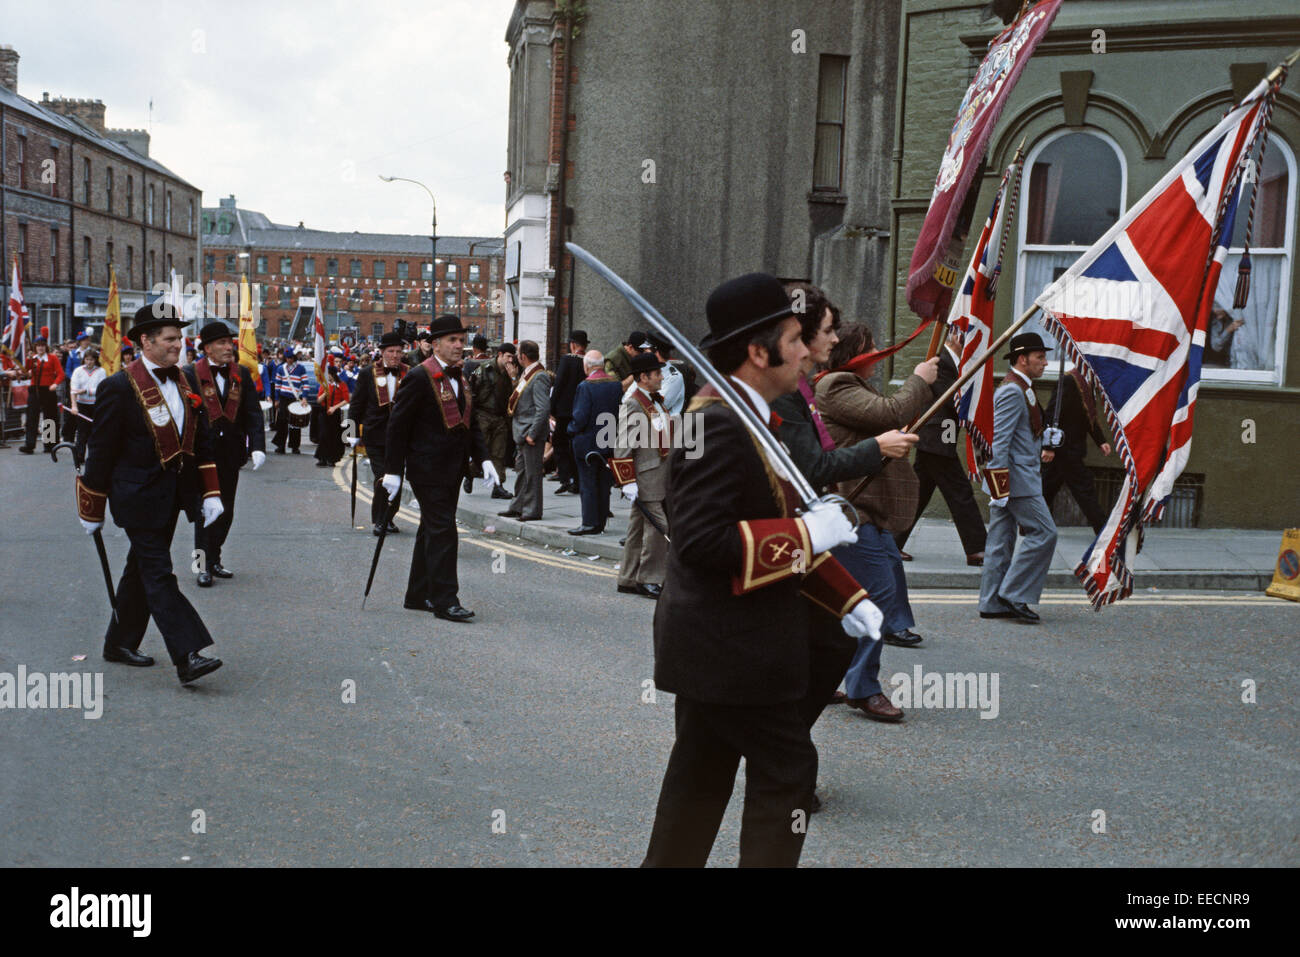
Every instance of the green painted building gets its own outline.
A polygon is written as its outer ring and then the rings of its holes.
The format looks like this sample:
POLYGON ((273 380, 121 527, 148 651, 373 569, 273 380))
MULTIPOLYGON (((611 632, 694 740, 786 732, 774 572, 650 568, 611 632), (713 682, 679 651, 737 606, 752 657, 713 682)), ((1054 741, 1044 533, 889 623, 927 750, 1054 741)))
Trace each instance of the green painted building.
MULTIPOLYGON (((1223 117, 1225 110, 1300 44, 1300 10, 1294 0, 1068 0, 1010 96, 989 144, 988 173, 972 187, 980 189, 971 244, 988 209, 1000 176, 1022 139, 1027 154, 997 300, 996 331, 1000 331, 1223 117)), ((1280 528, 1300 525, 1300 277, 1296 262, 1297 156, 1300 152, 1300 63, 1278 98, 1258 188, 1251 299, 1242 311, 1230 308, 1246 218, 1241 215, 1216 300, 1227 315, 1210 330, 1190 461, 1165 519, 1166 526, 1280 528)), ((891 269, 894 280, 888 311, 894 338, 908 334, 917 324, 903 297, 908 265, 957 107, 1000 20, 982 18, 983 3, 954 0, 904 0, 901 26, 893 162, 891 269)), ((1103 459, 1094 447, 1088 463, 1096 468, 1104 505, 1120 466, 1116 458, 1103 459)), ((924 353, 924 338, 894 363, 894 377, 906 374, 924 353)), ((1041 384, 1044 400, 1056 373, 1055 361, 1041 384)), ((1070 505, 1058 501, 1058 517, 1068 518, 1070 505)), ((934 515, 945 514, 936 495, 934 515)))

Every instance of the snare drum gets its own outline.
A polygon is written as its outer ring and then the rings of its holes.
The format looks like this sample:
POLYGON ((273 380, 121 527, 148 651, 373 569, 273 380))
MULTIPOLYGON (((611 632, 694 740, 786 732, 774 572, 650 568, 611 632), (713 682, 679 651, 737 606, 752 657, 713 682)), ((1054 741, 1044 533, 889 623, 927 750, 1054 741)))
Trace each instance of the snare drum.
POLYGON ((290 428, 296 428, 300 429, 309 425, 311 416, 310 413, 310 406, 306 401, 298 400, 288 405, 288 419, 290 428))

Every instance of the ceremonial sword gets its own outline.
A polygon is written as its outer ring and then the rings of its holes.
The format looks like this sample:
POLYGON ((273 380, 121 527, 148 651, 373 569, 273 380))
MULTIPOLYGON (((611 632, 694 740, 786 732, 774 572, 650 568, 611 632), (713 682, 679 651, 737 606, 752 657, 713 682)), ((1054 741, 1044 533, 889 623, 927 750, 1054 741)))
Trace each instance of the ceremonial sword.
POLYGON ((352 465, 351 488, 351 524, 355 529, 355 518, 357 483, 357 443, 353 443, 351 451, 352 465))
POLYGON ((785 472, 785 477, 797 494, 805 510, 817 503, 833 504, 841 508, 856 529, 858 522, 856 512, 845 498, 836 494, 820 496, 792 461, 786 449, 737 391, 726 376, 720 373, 699 350, 634 289, 611 269, 589 252, 572 242, 565 242, 568 251, 591 268, 628 300, 641 316, 713 386, 736 414, 772 464, 785 472))
MULTIPOLYGON (((671 539, 667 532, 644 506, 638 498, 632 500, 632 504, 640 511, 643 516, 665 540, 671 542, 671 539)), ((596 457, 599 463, 599 467, 610 470, 609 464, 603 455, 597 450, 592 450, 587 453, 584 459, 588 464, 592 464, 592 456, 596 457)))
MULTIPOLYGON (((114 621, 120 625, 117 604, 108 559, 100 530, 96 529, 92 534, 97 551, 113 615, 114 621)), ((62 448, 74 449, 74 444, 66 442, 60 442, 51 448, 50 453, 52 460, 57 463, 57 451, 62 448)))
POLYGON ((378 561, 387 533, 389 525, 393 523, 401 504, 401 487, 399 483, 399 487, 393 498, 391 506, 386 513, 385 518, 377 539, 363 596, 362 609, 364 610, 366 600, 370 592, 376 572, 378 561))

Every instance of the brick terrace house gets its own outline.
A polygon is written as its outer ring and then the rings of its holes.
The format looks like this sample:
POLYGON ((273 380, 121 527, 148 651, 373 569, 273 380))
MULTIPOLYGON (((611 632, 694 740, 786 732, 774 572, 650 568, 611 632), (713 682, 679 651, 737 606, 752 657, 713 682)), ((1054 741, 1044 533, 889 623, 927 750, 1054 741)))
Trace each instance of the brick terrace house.
POLYGON ((201 204, 200 191, 149 156, 149 134, 144 131, 106 128, 104 103, 100 100, 51 98, 47 92, 38 103, 19 95, 17 83, 18 52, 0 45, 0 244, 5 259, 0 288, 8 298, 12 258, 17 255, 25 296, 35 326, 48 325, 53 340, 69 338, 81 329, 100 330, 107 302, 110 265, 116 273, 124 316, 145 303, 155 282, 166 282, 172 267, 189 280, 199 263, 198 221, 201 204))
POLYGON ((493 291, 501 287, 502 240, 498 237, 437 236, 437 275, 432 275, 430 236, 330 231, 274 223, 263 213, 239 208, 234 195, 202 210, 203 281, 238 283, 241 273, 249 275, 260 303, 258 332, 260 336, 287 337, 300 299, 320 295, 328 334, 355 329, 358 337, 378 337, 401 318, 426 326, 436 314, 457 313, 466 327, 499 343, 503 334, 500 308, 494 308, 493 291))

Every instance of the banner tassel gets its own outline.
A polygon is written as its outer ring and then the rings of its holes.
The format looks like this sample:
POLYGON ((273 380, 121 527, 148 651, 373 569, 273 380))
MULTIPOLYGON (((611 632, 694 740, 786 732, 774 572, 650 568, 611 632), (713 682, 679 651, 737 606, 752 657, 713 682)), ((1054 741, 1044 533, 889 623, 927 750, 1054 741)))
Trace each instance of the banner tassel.
POLYGON ((1238 268, 1238 272, 1234 295, 1233 309, 1242 309, 1246 306, 1249 294, 1252 268, 1250 257, 1248 251, 1243 255, 1238 268))

